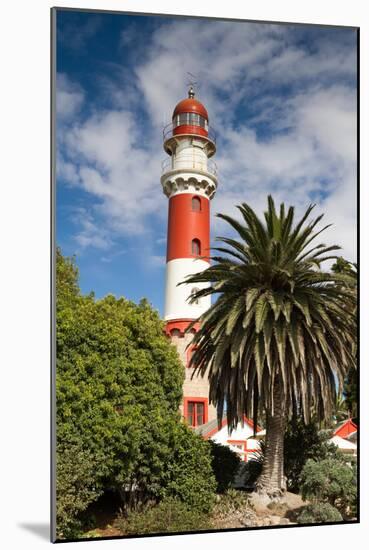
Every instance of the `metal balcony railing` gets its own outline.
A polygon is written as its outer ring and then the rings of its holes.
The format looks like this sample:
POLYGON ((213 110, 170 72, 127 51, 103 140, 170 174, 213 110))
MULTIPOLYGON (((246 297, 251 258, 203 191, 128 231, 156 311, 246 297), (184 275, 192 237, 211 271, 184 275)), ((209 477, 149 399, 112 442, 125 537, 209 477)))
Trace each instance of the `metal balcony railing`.
POLYGON ((163 160, 161 166, 162 170, 162 174, 168 171, 173 170, 180 170, 193 169, 198 170, 203 172, 207 172, 217 177, 218 171, 217 166, 215 162, 209 159, 207 160, 206 167, 204 162, 196 159, 192 156, 184 156, 179 159, 174 159, 173 157, 169 157, 163 160))
MULTIPOLYGON (((170 122, 170 123, 163 127, 163 140, 164 142, 168 139, 174 136, 173 131, 175 127, 174 127, 172 122, 170 122)), ((208 128, 208 139, 212 141, 215 145, 216 143, 216 133, 214 129, 210 126, 208 128)))

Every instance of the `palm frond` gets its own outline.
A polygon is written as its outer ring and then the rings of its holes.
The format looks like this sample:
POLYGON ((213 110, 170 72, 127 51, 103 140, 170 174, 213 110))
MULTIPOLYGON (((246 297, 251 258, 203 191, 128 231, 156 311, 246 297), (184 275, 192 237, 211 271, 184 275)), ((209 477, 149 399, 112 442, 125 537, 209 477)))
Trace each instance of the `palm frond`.
POLYGON ((227 401, 227 417, 230 430, 246 415, 255 418, 259 410, 273 410, 273 386, 280 383, 285 402, 287 414, 292 415, 298 403, 306 422, 314 411, 320 419, 331 413, 337 390, 342 387, 348 369, 355 367, 356 331, 356 293, 352 291, 353 281, 352 273, 323 271, 323 266, 338 246, 310 245, 329 225, 317 230, 322 215, 309 222, 314 205, 310 205, 299 221, 294 226, 294 209, 283 204, 277 211, 272 197, 268 197, 268 207, 262 222, 247 203, 238 206, 243 223, 227 215, 219 214, 238 234, 239 240, 223 237, 217 239, 228 246, 213 249, 220 254, 212 258, 213 264, 205 271, 189 276, 183 284, 206 283, 207 287, 192 295, 191 299, 214 294, 218 298, 200 319, 201 327, 194 337, 195 350, 191 360, 195 373, 208 376, 210 385, 209 399, 223 414, 223 404, 227 401))

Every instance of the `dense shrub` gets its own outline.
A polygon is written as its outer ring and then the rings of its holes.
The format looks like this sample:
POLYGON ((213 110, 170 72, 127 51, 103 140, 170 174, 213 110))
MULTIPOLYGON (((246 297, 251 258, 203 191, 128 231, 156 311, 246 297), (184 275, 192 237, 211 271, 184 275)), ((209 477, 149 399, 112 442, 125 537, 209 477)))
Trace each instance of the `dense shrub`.
POLYGON ((78 286, 78 271, 73 261, 65 258, 57 251, 57 361, 56 384, 57 416, 57 538, 67 538, 78 531, 80 513, 106 489, 116 490, 122 497, 122 508, 129 509, 150 499, 159 500, 167 495, 172 495, 190 503, 198 509, 205 509, 211 506, 215 483, 212 471, 209 445, 181 423, 178 410, 182 395, 184 368, 175 349, 163 334, 163 323, 145 299, 137 305, 127 299, 109 296, 97 301, 93 295, 81 296, 78 286))
POLYGON ((77 538, 80 532, 81 522, 78 515, 85 510, 86 506, 95 501, 99 496, 102 490, 96 490, 96 478, 95 473, 96 465, 91 453, 82 449, 81 443, 72 443, 68 445, 66 441, 58 445, 56 460, 57 464, 56 489, 57 504, 58 536, 62 538, 77 538))
POLYGON ((219 500, 216 505, 214 511, 215 514, 227 514, 248 508, 250 507, 249 495, 246 492, 233 489, 230 489, 220 496, 219 500))
POLYGON ((243 481, 243 485, 247 488, 253 488, 255 485, 261 473, 264 460, 265 442, 262 438, 259 442, 259 449, 255 452, 250 460, 242 465, 242 469, 240 473, 243 481))
POLYGON ((300 514, 297 519, 297 523, 302 524, 316 523, 333 522, 342 521, 343 519, 341 514, 335 507, 328 503, 317 503, 310 505, 306 506, 300 514))
POLYGON ((301 484, 301 473, 305 464, 308 459, 313 459, 320 461, 330 458, 334 458, 343 461, 342 457, 337 447, 333 444, 328 442, 328 435, 319 431, 316 423, 305 424, 302 418, 294 417, 287 425, 284 443, 284 471, 287 478, 287 485, 289 490, 293 492, 298 492, 301 484))
POLYGON ((356 504, 357 489, 355 469, 338 460, 329 458, 318 462, 310 459, 306 462, 301 475, 301 494, 304 499, 308 499, 317 502, 327 502, 342 511, 344 511, 356 504))
POLYGON ((177 424, 173 428, 172 439, 172 445, 173 451, 166 465, 166 472, 162 482, 164 495, 176 497, 194 510, 201 512, 207 512, 211 510, 215 500, 216 481, 212 469, 211 463, 212 459, 209 443, 200 436, 194 432, 185 424, 181 423, 177 424))
POLYGON ((219 444, 209 439, 210 447, 211 445, 212 462, 211 462, 213 471, 217 484, 217 492, 222 493, 230 488, 240 464, 240 459, 238 455, 230 449, 224 445, 219 444))
POLYGON ((248 488, 252 488, 256 483, 261 473, 262 469, 262 464, 263 466, 262 460, 258 460, 251 458, 248 462, 244 464, 242 473, 243 477, 243 484, 248 488))
POLYGON ((122 517, 117 520, 117 527, 126 535, 153 533, 195 531, 207 529, 211 527, 209 516, 198 511, 190 508, 181 501, 172 497, 167 497, 156 506, 151 506, 140 512, 134 511, 128 514, 128 517, 122 517))

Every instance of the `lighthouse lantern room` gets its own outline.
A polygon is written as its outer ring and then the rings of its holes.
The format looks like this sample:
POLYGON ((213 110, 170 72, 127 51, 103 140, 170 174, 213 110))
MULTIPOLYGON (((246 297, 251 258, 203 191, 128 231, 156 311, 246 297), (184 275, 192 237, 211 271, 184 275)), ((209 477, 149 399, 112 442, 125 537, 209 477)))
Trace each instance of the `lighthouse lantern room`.
MULTIPOLYGON (((198 283, 195 288, 190 285, 177 285, 189 275, 201 271, 209 267, 210 241, 210 201, 217 190, 217 172, 215 163, 210 159, 216 152, 215 134, 209 126, 209 120, 207 111, 203 104, 195 98, 194 90, 191 85, 187 98, 179 102, 174 110, 171 123, 163 129, 163 146, 168 158, 163 162, 161 181, 164 193, 169 199, 164 317, 166 324, 166 332, 176 346, 182 360, 186 367, 186 378, 184 384, 184 398, 182 406, 182 413, 191 426, 198 426, 216 417, 215 408, 208 405, 209 384, 207 378, 191 377, 193 371, 188 366, 191 350, 190 343, 194 335, 184 331, 210 307, 210 297, 203 297, 192 303, 188 302, 190 295, 205 286, 205 283, 198 283)), ((200 325, 194 324, 193 331, 197 331, 200 325)))

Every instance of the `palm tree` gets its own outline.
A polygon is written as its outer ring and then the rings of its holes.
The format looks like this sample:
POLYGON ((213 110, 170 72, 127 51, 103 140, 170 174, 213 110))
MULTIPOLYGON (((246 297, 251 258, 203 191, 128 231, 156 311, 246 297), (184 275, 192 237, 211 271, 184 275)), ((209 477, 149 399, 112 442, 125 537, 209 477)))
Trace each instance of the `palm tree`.
MULTIPOLYGON (((350 416, 346 401, 343 394, 337 394, 336 399, 333 405, 333 417, 329 425, 334 427, 337 424, 345 420, 347 420, 350 416)), ((346 377, 345 380, 346 383, 346 377)))
POLYGON ((283 443, 287 418, 294 413, 302 414, 306 424, 314 412, 321 419, 330 417, 337 393, 341 393, 345 375, 350 367, 355 367, 355 358, 353 352, 356 333, 352 294, 344 286, 347 275, 323 271, 320 265, 325 261, 336 257, 329 254, 340 247, 311 244, 327 226, 319 231, 315 229, 323 215, 308 223, 309 216, 314 206, 310 205, 299 222, 294 226, 294 207, 289 207, 287 214, 283 203, 278 216, 272 197, 268 197, 268 209, 263 223, 246 203, 238 207, 243 219, 242 223, 227 215, 217 214, 238 232, 239 241, 224 237, 216 239, 228 246, 214 248, 220 254, 212 258, 213 264, 205 271, 188 277, 184 283, 208 283, 207 287, 190 296, 190 302, 210 294, 217 295, 217 301, 200 317, 201 327, 194 337, 195 351, 192 356, 193 373, 209 377, 209 399, 218 409, 219 419, 223 414, 223 406, 226 401, 228 426, 231 431, 246 416, 253 417, 256 426, 258 412, 265 412, 266 422, 265 458, 257 490, 269 495, 280 494, 286 489, 283 468, 283 443))
MULTIPOLYGON (((358 412, 357 407, 358 394, 357 381, 357 373, 356 369, 352 368, 348 372, 344 384, 343 393, 344 409, 346 408, 349 417, 356 417, 358 412)), ((336 273, 344 273, 350 276, 350 281, 345 285, 356 297, 357 289, 357 264, 349 262, 342 257, 339 257, 336 262, 332 266, 332 271, 336 273)), ((353 311, 355 315, 357 311, 356 300, 355 301, 355 307, 353 311)), ((353 351, 356 353, 356 346, 353 351)))

